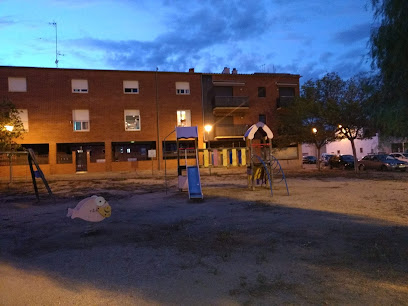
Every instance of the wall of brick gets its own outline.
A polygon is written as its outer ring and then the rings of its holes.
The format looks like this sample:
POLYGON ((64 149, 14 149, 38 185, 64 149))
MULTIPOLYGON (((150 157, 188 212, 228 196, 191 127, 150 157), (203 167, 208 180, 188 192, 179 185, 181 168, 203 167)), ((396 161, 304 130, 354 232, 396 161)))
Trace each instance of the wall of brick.
MULTIPOLYGON (((151 169, 151 161, 112 162, 112 142, 155 141, 158 158, 153 162, 154 170, 164 170, 164 161, 162 157, 162 142, 167 135, 166 141, 176 141, 176 134, 172 133, 177 123, 176 110, 191 110, 191 126, 197 126, 199 134, 198 141, 199 148, 203 148, 204 131, 202 78, 205 76, 200 73, 178 72, 90 70, 21 67, 0 67, 0 98, 9 98, 19 109, 28 109, 29 130, 18 142, 24 144, 49 144, 49 164, 41 166, 47 174, 75 173, 76 169, 75 153, 73 153, 72 164, 57 164, 57 143, 105 143, 105 163, 91 163, 89 159, 87 164, 89 172, 122 171, 137 169, 146 170, 151 169), (90 130, 86 132, 73 131, 72 113, 73 109, 88 109, 90 130), (140 111, 141 131, 124 131, 124 109, 136 109, 140 111), (27 92, 8 92, 8 77, 25 77, 27 81, 27 92), (71 79, 88 79, 88 93, 72 93, 71 79), (139 94, 123 94, 123 80, 134 80, 139 82, 139 94), (175 82, 190 82, 190 95, 177 95, 175 82)), ((259 114, 266 114, 267 123, 273 130, 276 113, 276 102, 279 95, 277 83, 290 83, 299 84, 299 76, 282 74, 255 74, 251 75, 239 74, 209 74, 214 81, 229 80, 245 83, 245 86, 233 86, 234 96, 249 96, 250 109, 245 115, 234 116, 234 124, 252 124, 258 122, 259 114), (258 97, 258 87, 266 87, 266 98, 258 97)), ((176 167, 176 160, 167 160, 168 169, 176 167)), ((0 169, 0 176, 7 175, 7 169, 0 169)), ((295 86, 297 93, 299 88, 295 86)))
MULTIPOLYGON (((105 142, 106 165, 90 165, 96 171, 112 171, 112 165, 111 142, 150 141, 158 142, 156 148, 161 157, 161 140, 175 128, 177 122, 176 110, 190 110, 192 116, 191 125, 202 126, 201 79, 201 74, 169 72, 148 72, 64 69, 13 67, 0 67, 0 97, 10 99, 19 108, 28 110, 29 124, 29 131, 17 142, 24 143, 48 143, 50 148, 49 156, 51 173, 58 173, 62 167, 56 164, 56 143, 78 143, 105 142), (73 109, 88 109, 90 130, 82 132, 73 131, 72 113, 73 109), (141 131, 124 131, 124 109, 136 109, 140 111, 141 131), (25 77, 27 81, 27 92, 8 92, 8 77, 25 77), (71 79, 88 79, 88 93, 72 93, 71 79), (139 84, 139 94, 123 94, 123 80, 137 80, 139 84), (190 82, 190 95, 176 95, 175 81, 190 82)), ((163 167, 163 160, 159 158, 155 165, 156 168, 163 167)), ((175 134, 170 136, 169 140, 175 139, 175 134)))

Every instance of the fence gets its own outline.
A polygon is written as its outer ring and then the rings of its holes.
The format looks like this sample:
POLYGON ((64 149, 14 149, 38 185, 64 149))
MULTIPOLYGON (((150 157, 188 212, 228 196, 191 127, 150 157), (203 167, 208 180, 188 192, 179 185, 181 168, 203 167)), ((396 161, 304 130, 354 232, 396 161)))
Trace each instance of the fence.
POLYGON ((204 168, 213 167, 231 167, 246 166, 247 160, 247 148, 232 148, 212 149, 199 149, 199 165, 204 168))

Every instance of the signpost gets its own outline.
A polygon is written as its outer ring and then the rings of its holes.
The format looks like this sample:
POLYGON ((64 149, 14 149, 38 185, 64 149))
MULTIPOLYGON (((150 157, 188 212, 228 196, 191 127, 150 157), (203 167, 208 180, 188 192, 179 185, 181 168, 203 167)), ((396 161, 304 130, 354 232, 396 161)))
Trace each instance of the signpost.
POLYGON ((148 158, 151 158, 152 162, 152 176, 153 174, 153 163, 154 163, 153 161, 156 157, 156 150, 152 149, 153 150, 148 150, 148 158))

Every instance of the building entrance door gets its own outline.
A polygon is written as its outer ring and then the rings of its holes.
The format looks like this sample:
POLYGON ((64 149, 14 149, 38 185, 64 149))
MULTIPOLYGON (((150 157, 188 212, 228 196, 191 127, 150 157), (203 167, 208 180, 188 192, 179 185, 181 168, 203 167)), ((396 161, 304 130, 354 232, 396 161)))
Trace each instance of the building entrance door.
POLYGON ((86 151, 81 150, 83 149, 79 149, 77 150, 76 151, 76 171, 78 172, 87 171, 87 156, 86 151))

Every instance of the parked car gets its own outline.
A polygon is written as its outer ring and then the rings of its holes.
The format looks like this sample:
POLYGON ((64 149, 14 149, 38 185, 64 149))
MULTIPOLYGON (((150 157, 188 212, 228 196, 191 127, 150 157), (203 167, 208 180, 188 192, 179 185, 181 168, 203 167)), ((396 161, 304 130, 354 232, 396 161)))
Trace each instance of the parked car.
POLYGON ((332 155, 328 162, 330 169, 337 168, 344 170, 345 169, 354 169, 354 157, 351 155, 332 155))
POLYGON ((306 164, 316 164, 317 160, 318 159, 314 156, 304 156, 303 159, 303 163, 306 164))
POLYGON ((391 156, 386 154, 374 154, 372 155, 366 155, 363 159, 359 161, 359 167, 358 165, 359 170, 375 169, 376 170, 385 171, 392 170, 405 171, 408 164, 402 161, 398 160, 391 156))
POLYGON ((322 156, 321 161, 324 166, 328 166, 329 165, 329 161, 332 156, 335 156, 332 154, 323 153, 322 156))
POLYGON ((392 156, 397 159, 401 161, 408 162, 408 153, 401 153, 397 152, 395 153, 391 153, 388 155, 392 156))

